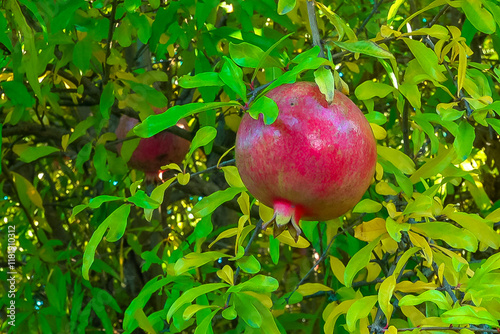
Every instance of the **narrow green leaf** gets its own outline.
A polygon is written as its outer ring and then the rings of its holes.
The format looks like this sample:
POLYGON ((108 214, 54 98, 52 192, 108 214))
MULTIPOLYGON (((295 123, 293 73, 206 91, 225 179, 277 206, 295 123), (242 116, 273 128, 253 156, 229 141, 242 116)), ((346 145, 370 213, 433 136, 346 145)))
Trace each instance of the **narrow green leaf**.
POLYGON ((232 296, 233 300, 233 304, 238 315, 242 319, 243 319, 246 324, 252 328, 260 328, 262 324, 262 317, 252 302, 247 299, 252 298, 245 294, 234 293, 232 296))
POLYGON ((267 60, 268 57, 272 51, 276 48, 293 33, 290 33, 284 36, 270 47, 260 58, 259 62, 255 69, 251 79, 252 84, 253 83, 256 77, 259 70, 267 60))
POLYGON ((461 162, 468 158, 472 151, 474 141, 475 137, 475 132, 474 127, 465 120, 462 120, 459 126, 457 135, 453 144, 458 157, 461 162))
POLYGON ((449 324, 468 324, 481 325, 485 324, 491 326, 496 327, 498 326, 498 322, 495 317, 488 312, 485 308, 481 307, 477 307, 469 305, 465 305, 445 312, 440 316, 443 322, 449 324))
POLYGON ((208 315, 204 317, 202 321, 197 324, 194 334, 202 334, 211 333, 213 332, 211 322, 214 317, 219 311, 219 309, 216 309, 208 315))
POLYGON ((500 120, 498 119, 491 118, 487 118, 486 121, 497 133, 498 134, 500 135, 500 120))
POLYGON ((180 275, 188 271, 199 267, 209 262, 212 262, 220 258, 225 257, 231 256, 220 252, 212 251, 207 251, 209 252, 197 253, 195 252, 187 254, 176 262, 174 268, 176 275, 180 275))
POLYGON ((114 93, 114 83, 112 82, 108 82, 105 86, 101 95, 100 102, 100 110, 101 114, 105 119, 109 119, 110 115, 110 110, 112 106, 114 103, 115 98, 114 93))
POLYGON ((244 282, 234 286, 232 286, 228 289, 228 293, 232 292, 236 292, 251 291, 259 293, 266 293, 273 292, 277 290, 279 286, 279 282, 274 278, 269 276, 261 275, 257 275, 244 282))
POLYGON ((445 310, 451 310, 452 306, 448 300, 445 296, 444 293, 436 290, 429 290, 424 292, 417 296, 407 295, 400 299, 399 304, 401 306, 411 306, 418 305, 425 302, 432 302, 436 304, 440 309, 445 310))
POLYGON ((90 199, 88 207, 94 209, 95 209, 101 206, 103 203, 111 201, 122 200, 126 198, 122 197, 109 195, 101 195, 94 198, 90 199))
POLYGON ((224 288, 228 287, 229 285, 225 283, 209 283, 211 284, 206 284, 190 289, 186 291, 173 303, 168 311, 166 319, 169 323, 173 315, 178 310, 184 305, 193 301, 198 297, 207 293, 224 288))
POLYGON ((211 213, 221 205, 226 202, 231 200, 238 194, 246 190, 243 188, 235 188, 231 187, 224 190, 218 191, 204 198, 195 205, 192 210, 192 214, 199 218, 203 217, 211 213))
POLYGON ((186 158, 186 160, 190 160, 189 159, 196 149, 197 149, 208 144, 214 140, 217 134, 217 130, 213 127, 209 126, 205 126, 205 127, 200 128, 197 132, 191 143, 190 150, 186 158))
POLYGON ((205 72, 201 73, 194 75, 196 76, 186 75, 182 76, 178 81, 180 86, 184 88, 213 87, 211 86, 218 87, 225 85, 221 80, 218 73, 214 72, 205 72))
POLYGON ((489 225, 487 221, 476 214, 470 214, 462 212, 455 212, 447 214, 447 216, 461 226, 473 233, 478 240, 484 243, 490 247, 497 250, 500 246, 500 235, 489 225))
POLYGON ((78 68, 84 72, 90 68, 90 62, 92 55, 92 45, 90 36, 80 40, 75 44, 73 52, 73 62, 78 68))
MULTIPOLYGON (((352 286, 352 282, 355 277, 359 271, 368 265, 369 261, 370 261, 371 255, 372 250, 376 247, 380 240, 382 236, 379 236, 361 249, 353 256, 347 265, 344 274, 344 278, 345 286, 349 288, 352 286)), ((376 295, 375 298, 376 301, 376 295)))
POLYGON ((378 299, 376 295, 372 296, 369 296, 361 298, 355 301, 348 310, 346 316, 346 320, 347 328, 350 333, 355 332, 357 325, 358 320, 362 319, 368 316, 378 299))
POLYGON ((25 149, 21 152, 19 152, 20 158, 20 160, 24 162, 29 163, 56 152, 57 152, 61 151, 57 148, 49 146, 39 146, 35 147, 31 146, 25 149))
POLYGON ((3 89, 5 94, 15 105, 20 105, 26 107, 31 107, 35 103, 35 99, 33 97, 28 91, 27 87, 21 82, 17 81, 6 81, 0 83, 0 85, 3 89))
POLYGON ((394 55, 390 52, 379 46, 379 45, 372 41, 362 40, 364 41, 348 42, 344 42, 334 41, 333 43, 341 48, 354 53, 360 53, 368 55, 373 57, 385 59, 395 59, 394 55))
POLYGON ((254 101, 250 107, 248 111, 251 117, 255 119, 259 119, 259 114, 262 114, 264 118, 264 123, 267 125, 274 123, 278 116, 279 110, 277 104, 271 99, 266 96, 262 96, 254 101))
MULTIPOLYGON (((130 205, 124 204, 111 213, 99 226, 93 234, 88 243, 85 249, 83 257, 82 271, 82 275, 84 279, 89 280, 89 271, 92 264, 93 264, 96 250, 110 224, 114 221, 122 222, 127 219, 130 212, 130 205)), ((119 228, 123 226, 115 224, 108 234, 112 239, 118 237, 122 231, 122 230, 119 228)))
POLYGON ((132 196, 127 198, 127 201, 132 203, 139 207, 146 209, 155 209, 159 207, 160 203, 149 197, 147 195, 144 191, 140 190, 139 190, 132 196))
POLYGON ((443 73, 445 70, 444 66, 439 64, 437 56, 432 49, 426 47, 422 42, 407 38, 403 39, 408 46, 422 68, 425 72, 438 82, 442 82, 447 80, 446 76, 443 73))
POLYGON ((124 81, 129 84, 134 92, 143 97, 145 101, 154 106, 158 108, 163 108, 168 104, 168 100, 163 93, 148 85, 128 80, 124 81))
POLYGON ((89 160, 92 150, 92 143, 90 142, 84 145, 81 150, 77 153, 77 157, 76 161, 75 166, 80 173, 83 173, 83 164, 89 160))
POLYGON ((138 124, 133 130, 136 135, 143 138, 148 138, 168 128, 177 124, 180 119, 200 112, 218 108, 234 106, 235 107, 240 107, 241 105, 234 101, 229 102, 196 103, 192 103, 180 106, 175 106, 160 114, 148 116, 143 122, 138 124))
POLYGON ((243 72, 241 68, 234 63, 231 59, 224 55, 224 64, 219 75, 222 81, 241 97, 244 102, 248 101, 246 94, 246 89, 245 85, 243 81, 243 72))
POLYGON ((107 242, 115 242, 121 239, 122 236, 124 235, 127 224, 127 220, 131 209, 130 205, 124 204, 112 213, 117 213, 113 217, 113 219, 109 220, 109 228, 108 232, 105 237, 107 242))

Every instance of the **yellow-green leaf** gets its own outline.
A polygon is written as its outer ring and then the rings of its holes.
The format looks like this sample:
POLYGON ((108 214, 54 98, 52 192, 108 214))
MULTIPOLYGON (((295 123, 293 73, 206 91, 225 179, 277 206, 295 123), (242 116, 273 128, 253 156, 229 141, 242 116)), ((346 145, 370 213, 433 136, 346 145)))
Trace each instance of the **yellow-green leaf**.
POLYGON ((377 145, 377 151, 378 155, 390 162, 397 168, 402 172, 406 174, 411 174, 415 172, 415 165, 412 159, 402 152, 398 150, 388 147, 377 145))
POLYGON ((298 291, 301 295, 306 296, 312 295, 318 292, 327 291, 333 291, 333 289, 324 285, 320 283, 306 283, 301 285, 300 285, 297 291, 297 293, 298 291))
POLYGON ((355 213, 375 213, 381 210, 383 206, 382 205, 382 204, 373 200, 369 199, 364 199, 358 203, 353 209, 352 211, 355 213))
POLYGON ((335 87, 333 75, 331 70, 324 67, 321 67, 314 71, 314 75, 315 81, 319 88, 321 92, 325 97, 328 104, 330 104, 333 102, 335 93, 335 87))
POLYGON ((465 305, 445 312, 441 316, 441 318, 444 323, 461 325, 462 324, 469 324, 480 325, 485 324, 490 326, 497 327, 498 326, 498 322, 485 308, 481 307, 477 307, 469 305, 465 305))
POLYGON ((401 306, 406 306, 410 305, 411 306, 418 305, 425 302, 432 302, 436 304, 440 309, 445 310, 451 310, 452 306, 450 302, 446 297, 443 292, 435 290, 429 290, 424 292, 417 296, 407 295, 400 299, 399 304, 401 306))
POLYGON ((388 276, 381 284, 378 290, 378 299, 379 305, 381 309, 386 317, 388 322, 390 321, 393 310, 393 306, 392 305, 391 300, 396 284, 396 277, 393 275, 388 276))
POLYGON ((347 327, 348 331, 352 333, 356 330, 358 320, 368 317, 371 311, 378 299, 379 298, 376 295, 364 297, 355 301, 347 311, 346 320, 347 327))
POLYGON ((176 275, 180 275, 188 271, 201 266, 207 263, 212 262, 220 258, 225 257, 229 257, 229 255, 219 252, 211 251, 200 253, 193 252, 186 255, 180 259, 175 263, 174 269, 176 275))
POLYGON ((379 236, 357 252, 351 259, 346 267, 344 276, 344 280, 345 284, 348 288, 352 286, 352 282, 355 277, 359 271, 365 267, 369 263, 372 254, 372 250, 376 247, 380 240, 382 236, 379 236))

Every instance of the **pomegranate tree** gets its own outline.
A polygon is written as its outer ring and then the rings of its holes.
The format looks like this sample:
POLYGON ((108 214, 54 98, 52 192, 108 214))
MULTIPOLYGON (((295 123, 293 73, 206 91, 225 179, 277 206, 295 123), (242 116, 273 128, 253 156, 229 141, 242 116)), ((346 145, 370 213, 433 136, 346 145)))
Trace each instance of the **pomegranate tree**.
MULTIPOLYGON (((172 163, 180 164, 189 150, 190 142, 185 139, 166 131, 163 131, 149 138, 142 138, 133 153, 128 163, 129 167, 145 172, 147 180, 156 180, 160 171, 162 166, 172 163)), ((138 120, 125 115, 120 118, 116 133, 118 139, 124 139, 129 131, 138 124, 138 120)), ((181 119, 176 126, 188 130, 188 125, 185 119, 181 119)), ((155 109, 155 113, 159 114, 164 111, 160 109, 155 109)), ((121 143, 117 147, 121 152, 121 143)))
POLYGON ((275 236, 288 227, 292 236, 297 240, 301 232, 298 220, 323 221, 333 219, 343 215, 359 201, 373 178, 377 157, 375 140, 370 126, 361 110, 347 97, 337 90, 332 104, 328 103, 316 84, 308 82, 300 82, 280 86, 267 93, 267 97, 275 101, 279 109, 278 119, 270 125, 265 125, 261 113, 256 121, 248 113, 243 116, 236 138, 236 163, 243 181, 250 193, 256 197, 261 203, 274 208, 274 215, 271 221, 264 224, 264 228, 273 223, 275 236))

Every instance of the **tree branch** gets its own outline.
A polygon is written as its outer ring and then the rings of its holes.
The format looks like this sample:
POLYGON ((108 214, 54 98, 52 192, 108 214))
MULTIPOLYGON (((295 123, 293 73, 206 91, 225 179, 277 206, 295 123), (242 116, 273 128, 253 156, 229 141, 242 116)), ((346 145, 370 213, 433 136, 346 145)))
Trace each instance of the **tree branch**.
POLYGON ((311 30, 312 35, 313 43, 314 46, 318 46, 320 47, 320 51, 319 56, 324 58, 325 56, 318 27, 315 9, 315 5, 314 0, 308 0, 307 3, 307 7, 309 22, 311 30))

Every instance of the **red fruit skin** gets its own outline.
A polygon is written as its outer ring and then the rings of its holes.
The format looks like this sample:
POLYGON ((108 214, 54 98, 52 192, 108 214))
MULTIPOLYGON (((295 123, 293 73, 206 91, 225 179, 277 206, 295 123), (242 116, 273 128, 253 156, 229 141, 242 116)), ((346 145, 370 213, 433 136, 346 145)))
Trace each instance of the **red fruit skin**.
POLYGON ((333 103, 330 106, 316 84, 308 82, 300 82, 293 84, 282 85, 270 91, 267 95, 277 103, 280 115, 272 125, 265 125, 261 114, 257 121, 248 114, 244 115, 237 133, 236 144, 236 163, 243 181, 250 193, 265 205, 273 207, 275 203, 288 202, 303 214, 302 219, 323 221, 336 218, 344 214, 357 204, 369 186, 373 177, 377 159, 376 142, 369 124, 364 115, 352 101, 340 92, 336 91, 333 103))
MULTIPOLYGON (((147 176, 157 176, 162 166, 172 163, 180 164, 189 150, 190 145, 189 141, 166 131, 163 131, 149 138, 144 138, 140 140, 139 144, 133 153, 128 163, 129 167, 145 172, 147 176)), ((124 115, 120 119, 116 132, 117 139, 124 139, 129 131, 138 124, 138 120, 124 115)), ((185 119, 181 119, 176 126, 188 130, 188 125, 185 119)), ((116 147, 121 152, 121 143, 116 147)), ((163 112, 160 110, 154 110, 157 114, 163 112)))

